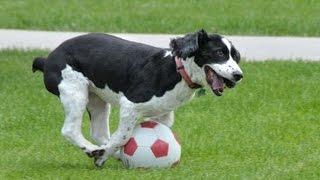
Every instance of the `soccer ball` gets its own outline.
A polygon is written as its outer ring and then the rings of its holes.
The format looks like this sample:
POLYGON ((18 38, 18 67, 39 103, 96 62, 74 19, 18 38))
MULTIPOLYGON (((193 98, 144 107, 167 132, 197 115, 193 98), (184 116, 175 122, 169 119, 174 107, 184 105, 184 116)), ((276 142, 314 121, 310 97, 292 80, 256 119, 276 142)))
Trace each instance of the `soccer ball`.
POLYGON ((166 126, 160 123, 153 121, 145 121, 138 125, 134 128, 133 133, 126 145, 123 146, 120 151, 120 156, 123 163, 126 167, 131 168, 161 168, 170 167, 177 164, 179 162, 181 154, 181 147, 175 136, 170 129, 166 126))

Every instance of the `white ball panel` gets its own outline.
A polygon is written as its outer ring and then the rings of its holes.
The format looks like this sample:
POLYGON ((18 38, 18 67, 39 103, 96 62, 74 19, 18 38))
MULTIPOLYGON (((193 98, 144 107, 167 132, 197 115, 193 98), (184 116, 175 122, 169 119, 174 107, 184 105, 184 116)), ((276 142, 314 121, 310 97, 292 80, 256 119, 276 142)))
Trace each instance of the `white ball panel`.
POLYGON ((139 148, 140 147, 151 147, 151 146, 158 138, 154 130, 154 129, 149 128, 145 128, 137 127, 134 132, 132 136, 133 136, 139 148))
POLYGON ((134 155, 128 158, 129 160, 129 168, 148 167, 153 167, 154 163, 155 165, 155 160, 156 160, 150 148, 146 147, 137 147, 139 148, 135 151, 134 155))
POLYGON ((174 162, 177 162, 172 160, 174 160, 174 158, 169 158, 166 156, 167 157, 163 157, 157 158, 153 165, 154 168, 162 168, 171 167, 174 162))

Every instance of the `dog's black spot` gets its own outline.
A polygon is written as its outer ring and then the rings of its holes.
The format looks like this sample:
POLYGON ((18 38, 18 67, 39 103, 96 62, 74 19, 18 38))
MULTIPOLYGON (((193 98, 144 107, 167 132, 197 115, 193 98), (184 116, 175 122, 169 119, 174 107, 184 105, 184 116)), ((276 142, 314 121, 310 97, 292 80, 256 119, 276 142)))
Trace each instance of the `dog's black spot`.
POLYGON ((238 50, 237 51, 233 45, 231 47, 231 55, 236 62, 239 63, 241 58, 241 56, 238 50))
POLYGON ((101 150, 95 150, 91 152, 92 156, 97 158, 102 156, 104 154, 105 150, 103 149, 99 149, 101 150))

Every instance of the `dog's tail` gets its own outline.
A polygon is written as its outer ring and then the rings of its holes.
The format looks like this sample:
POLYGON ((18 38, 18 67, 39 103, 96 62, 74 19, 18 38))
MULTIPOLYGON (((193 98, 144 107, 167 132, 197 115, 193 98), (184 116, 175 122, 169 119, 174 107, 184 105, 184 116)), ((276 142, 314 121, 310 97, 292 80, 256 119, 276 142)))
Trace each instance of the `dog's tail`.
POLYGON ((40 57, 36 57, 33 62, 32 67, 32 71, 35 72, 38 70, 42 72, 44 71, 45 62, 46 58, 40 57))

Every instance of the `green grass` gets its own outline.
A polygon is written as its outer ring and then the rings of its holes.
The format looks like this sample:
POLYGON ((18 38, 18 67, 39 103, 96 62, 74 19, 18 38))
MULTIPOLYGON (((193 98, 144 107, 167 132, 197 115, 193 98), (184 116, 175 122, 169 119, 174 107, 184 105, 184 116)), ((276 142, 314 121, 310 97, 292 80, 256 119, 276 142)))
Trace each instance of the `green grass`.
POLYGON ((310 36, 319 36, 320 32, 319 28, 320 24, 320 1, 316 0, 278 0, 274 1, 258 0, 203 0, 199 1, 193 0, 161 0, 157 1, 141 0, 132 1, 122 0, 117 1, 111 0, 84 0, 80 1, 76 0, 57 0, 53 1, 49 0, 0 0, 0 28, 38 29, 45 30, 68 31, 90 31, 113 32, 150 33, 183 33, 196 31, 197 29, 204 28, 211 32, 212 31, 224 34, 257 35, 287 35, 310 36))
MULTIPOLYGON (((31 69, 31 64, 33 57, 47 54, 42 51, 23 52, 19 51, 1 51, 0 56, 0 152, 0 179, 16 178, 43 179, 100 179, 104 178, 109 179, 119 178, 126 179, 150 178, 157 179, 169 178, 178 179, 186 178, 195 179, 241 179, 320 179, 320 113, 319 89, 320 63, 294 62, 266 62, 262 63, 248 62, 242 62, 245 78, 235 89, 229 90, 221 97, 215 97, 209 93, 205 96, 195 99, 176 111, 176 121, 173 129, 179 136, 182 142, 182 157, 181 164, 173 169, 157 170, 126 170, 121 163, 113 159, 107 162, 102 170, 95 168, 91 160, 82 152, 68 143, 60 134, 63 121, 63 112, 58 98, 50 94, 45 90, 40 73, 32 74, 31 69)), ((111 120, 113 131, 117 122, 117 109, 113 109, 111 120)), ((83 130, 88 136, 88 118, 86 115, 83 130)))

